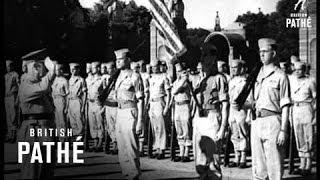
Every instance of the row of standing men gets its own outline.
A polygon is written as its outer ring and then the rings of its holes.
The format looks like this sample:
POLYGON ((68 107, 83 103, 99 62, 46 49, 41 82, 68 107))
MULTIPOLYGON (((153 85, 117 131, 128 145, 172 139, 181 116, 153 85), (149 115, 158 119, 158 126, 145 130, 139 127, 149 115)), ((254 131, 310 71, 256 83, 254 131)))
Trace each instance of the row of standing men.
MULTIPOLYGON (((246 81, 245 67, 242 60, 231 60, 230 67, 231 77, 223 72, 223 63, 218 61, 218 67, 212 78, 208 78, 208 66, 207 62, 198 63, 198 74, 190 73, 181 65, 176 65, 177 79, 173 82, 172 77, 163 72, 164 67, 158 62, 143 67, 143 62, 138 63, 132 62, 129 71, 128 49, 123 49, 115 52, 118 61, 100 65, 99 61, 87 64, 88 77, 84 79, 79 76, 79 64, 75 63, 70 64, 71 77, 68 82, 62 75, 62 65, 56 64, 55 77, 51 85, 51 90, 55 111, 55 124, 57 128, 66 128, 67 122, 69 122, 75 136, 83 136, 84 128, 84 119, 88 118, 91 136, 94 140, 94 146, 90 151, 102 151, 103 132, 107 132, 106 136, 110 136, 113 143, 113 152, 120 150, 119 154, 120 162, 123 172, 130 177, 138 177, 140 173, 138 156, 144 156, 143 145, 145 136, 144 111, 148 110, 152 129, 154 156, 160 159, 164 158, 164 151, 166 147, 166 136, 165 117, 172 106, 180 154, 174 161, 190 161, 189 152, 192 145, 195 159, 197 172, 203 177, 208 176, 211 169, 217 177, 222 177, 219 165, 218 158, 214 155, 224 134, 225 126, 229 124, 232 134, 231 139, 233 143, 235 152, 235 159, 231 166, 245 167, 248 144, 248 124, 251 124, 251 150, 253 154, 253 177, 268 177, 272 179, 277 179, 282 176, 282 164, 280 155, 272 148, 274 143, 278 146, 285 142, 279 142, 279 133, 276 133, 275 141, 258 146, 258 139, 270 140, 273 131, 287 132, 284 124, 277 117, 281 111, 276 110, 289 104, 293 104, 290 109, 293 117, 291 121, 295 130, 295 135, 301 163, 299 173, 310 171, 311 165, 310 158, 313 141, 312 137, 313 133, 312 128, 314 116, 315 82, 309 77, 305 77, 305 64, 300 62, 294 62, 295 72, 288 78, 279 68, 270 66, 266 74, 260 73, 256 81, 262 83, 267 78, 267 90, 257 85, 259 95, 263 89, 268 96, 257 100, 254 93, 248 98, 248 104, 239 108, 235 102, 246 81), (115 64, 122 71, 113 89, 105 102, 99 102, 100 93, 104 89, 116 69, 115 64), (205 110, 203 115, 199 115, 198 109, 192 97, 193 92, 205 110), (264 154, 275 161, 269 162, 264 162, 261 156, 264 154), (256 98, 254 110, 249 102, 256 98), (257 113, 257 120, 253 120, 252 115, 257 113), (133 149, 126 147, 130 143, 133 149), (131 130, 136 124, 135 132, 131 130), (270 120, 258 120, 267 118, 270 120), (279 123, 279 127, 274 126, 279 123)), ((19 82, 17 74, 9 70, 6 76, 6 93, 6 104, 13 104, 16 98, 10 99, 10 92, 16 92, 12 82, 19 82)), ((261 59, 264 59, 266 53, 274 51, 272 40, 267 39, 259 41, 261 59), (261 48, 270 48, 262 52, 261 48)), ((10 105, 6 108, 9 115, 15 113, 10 113, 10 105)), ((21 83, 26 79, 22 75, 21 83)), ((10 61, 6 64, 10 68, 10 61)), ((269 61, 273 64, 271 56, 269 61)), ((59 140, 64 141, 63 136, 59 140)), ((268 69, 267 64, 262 61, 268 69)), ((9 127, 10 130, 16 130, 9 127)))

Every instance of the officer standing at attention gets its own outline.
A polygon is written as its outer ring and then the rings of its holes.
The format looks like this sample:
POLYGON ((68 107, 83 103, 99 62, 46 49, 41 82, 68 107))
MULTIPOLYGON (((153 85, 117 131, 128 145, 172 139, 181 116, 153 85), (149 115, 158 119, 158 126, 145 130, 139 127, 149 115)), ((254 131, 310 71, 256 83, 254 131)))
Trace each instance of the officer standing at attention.
MULTIPOLYGON (((55 121, 56 127, 60 132, 60 129, 64 129, 66 133, 67 123, 66 115, 67 113, 67 96, 69 93, 69 89, 68 80, 62 75, 63 71, 62 68, 63 68, 62 64, 57 63, 59 64, 56 64, 56 78, 55 78, 51 87, 52 91, 52 95, 53 101, 55 108, 55 121)), ((62 143, 66 140, 65 137, 59 137, 59 139, 62 143)))
MULTIPOLYGON (((92 68, 91 63, 86 63, 86 71, 87 77, 85 78, 86 86, 88 83, 89 85, 91 81, 93 76, 92 75, 92 70, 91 70, 92 68)), ((86 104, 84 104, 85 108, 84 116, 85 120, 85 122, 86 122, 90 121, 88 119, 88 101, 86 101, 86 104)), ((87 96, 87 94, 85 95, 87 96)), ((87 97, 85 98, 87 99, 87 97)), ((86 124, 85 126, 87 126, 86 124)))
POLYGON ((291 95, 293 103, 292 112, 292 118, 293 124, 298 152, 300 159, 300 167, 293 173, 306 176, 311 174, 311 151, 313 147, 313 128, 316 124, 314 117, 315 116, 316 102, 315 103, 316 95, 316 90, 315 83, 313 83, 311 79, 305 76, 306 67, 305 63, 301 62, 295 62, 295 71, 290 80, 291 95))
POLYGON ((118 145, 119 153, 118 153, 120 165, 122 170, 122 173, 127 176, 128 179, 139 179, 141 172, 140 165, 140 161, 138 147, 138 137, 142 132, 143 124, 142 120, 143 112, 143 83, 141 77, 138 73, 133 72, 130 68, 130 64, 129 49, 121 49, 116 51, 115 50, 117 68, 121 70, 115 84, 116 99, 118 103, 117 117, 116 122, 116 137, 118 145))
POLYGON ((69 91, 68 100, 67 102, 69 122, 71 127, 73 131, 72 132, 73 136, 82 136, 84 132, 84 121, 83 117, 85 108, 86 101, 87 87, 84 79, 79 75, 80 71, 80 65, 77 63, 71 63, 69 64, 70 68, 71 76, 69 80, 69 91))
MULTIPOLYGON (((55 77, 55 64, 47 57, 44 64, 48 71, 46 75, 42 77, 40 75, 40 67, 39 60, 43 60, 47 50, 43 49, 28 54, 22 57, 22 59, 28 60, 27 65, 28 72, 25 80, 21 84, 19 88, 19 96, 20 106, 22 113, 23 120, 19 132, 19 142, 29 142, 31 147, 33 146, 33 142, 49 142, 53 142, 55 137, 47 136, 43 136, 39 137, 35 136, 30 136, 30 129, 34 128, 37 133, 37 129, 51 128, 55 127, 53 110, 54 108, 51 100, 50 88, 55 77)), ((32 153, 23 156, 23 162, 21 165, 21 179, 44 179, 53 178, 54 174, 55 156, 55 152, 52 152, 51 163, 40 163, 36 160, 35 163, 30 163, 32 153)), ((40 146, 42 157, 46 157, 47 155, 45 146, 40 146)))
POLYGON ((276 58, 275 60, 277 46, 275 40, 267 38, 258 39, 258 43, 260 51, 260 58, 263 64, 263 66, 258 74, 254 89, 254 98, 257 118, 251 122, 251 137, 252 159, 252 167, 253 179, 263 179, 278 180, 282 178, 283 172, 283 155, 284 145, 287 139, 287 134, 289 111, 289 106, 291 102, 288 76, 283 72, 280 69, 276 64, 276 58))
POLYGON ((91 80, 87 85, 88 91, 88 99, 87 99, 89 104, 88 109, 89 127, 91 136, 94 140, 94 147, 88 151, 102 152, 103 150, 102 144, 103 134, 103 118, 101 114, 102 106, 100 101, 99 103, 99 98, 105 86, 104 81, 100 73, 100 62, 92 62, 92 67, 91 71, 93 76, 91 80))
POLYGON ((152 68, 152 74, 150 78, 149 85, 150 85, 149 89, 150 95, 150 106, 149 115, 152 129, 153 141, 153 150, 157 150, 150 158, 164 159, 164 151, 166 148, 166 133, 164 116, 166 115, 169 109, 170 91, 170 85, 166 73, 160 73, 160 61, 156 61, 151 64, 152 68))
MULTIPOLYGON (((118 152, 116 134, 115 127, 117 114, 118 104, 115 98, 115 93, 114 86, 108 97, 104 103, 105 105, 105 120, 106 120, 104 124, 105 126, 105 131, 108 133, 105 133, 105 139, 109 135, 111 139, 111 142, 113 146, 113 149, 111 149, 111 152, 109 147, 106 147, 105 152, 108 154, 112 153, 113 154, 117 154, 118 152)), ((108 85, 111 77, 115 72, 116 70, 115 64, 112 60, 111 62, 106 63, 106 73, 108 73, 103 76, 103 80, 105 81, 104 86, 108 85)))
POLYGON ((248 140, 248 131, 246 127, 247 108, 243 107, 239 108, 235 101, 235 100, 239 95, 243 88, 246 83, 246 78, 241 74, 242 66, 241 60, 237 59, 232 59, 234 60, 230 60, 230 74, 232 74, 232 78, 230 80, 228 84, 229 90, 230 103, 229 120, 229 125, 231 129, 231 141, 232 141, 235 153, 235 157, 234 161, 228 167, 233 167, 246 168, 246 153, 248 145, 247 146, 248 140))
POLYGON ((174 159, 175 162, 181 161, 184 162, 190 162, 189 153, 190 148, 192 145, 191 137, 191 133, 190 112, 191 114, 190 101, 191 97, 188 76, 187 71, 183 68, 179 62, 176 66, 177 80, 173 84, 172 91, 172 95, 174 99, 175 106, 174 111, 174 122, 177 134, 177 138, 179 146, 180 153, 181 154, 174 159))
POLYGON ((222 74, 218 73, 217 60, 217 49, 212 46, 205 46, 202 52, 210 52, 210 54, 203 54, 202 61, 203 65, 204 77, 197 85, 194 93, 197 94, 198 101, 201 107, 197 106, 194 119, 193 120, 193 147, 196 169, 200 176, 200 179, 221 179, 222 175, 219 163, 218 149, 220 140, 224 137, 226 127, 228 118, 228 106, 229 102, 228 89, 228 85, 226 77, 222 74))
POLYGON ((14 71, 13 66, 13 61, 11 60, 6 60, 6 68, 7 72, 5 75, 5 99, 4 97, 5 102, 6 120, 7 130, 7 134, 6 141, 12 143, 16 142, 16 133, 18 126, 18 115, 19 111, 18 106, 18 99, 19 79, 19 75, 14 71))

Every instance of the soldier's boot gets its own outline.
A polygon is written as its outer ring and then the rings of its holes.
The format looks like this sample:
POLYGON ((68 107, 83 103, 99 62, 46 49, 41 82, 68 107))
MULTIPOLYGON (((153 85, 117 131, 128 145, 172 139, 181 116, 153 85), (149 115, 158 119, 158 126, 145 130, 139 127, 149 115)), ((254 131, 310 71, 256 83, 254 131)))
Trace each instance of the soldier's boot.
POLYGON ((111 153, 110 148, 110 140, 109 136, 107 132, 105 132, 105 154, 110 154, 111 153))
POLYGON ((182 162, 190 162, 189 151, 190 147, 186 146, 185 145, 184 155, 182 159, 182 162))
POLYGON ((118 154, 118 149, 117 142, 113 142, 113 148, 111 152, 111 153, 115 155, 118 154))
POLYGON ((144 157, 143 145, 143 141, 139 141, 139 153, 140 157, 144 157))
POLYGON ((246 162, 246 152, 245 151, 241 151, 241 157, 239 165, 239 168, 246 168, 247 167, 246 162))
POLYGON ((158 160, 164 159, 165 157, 165 155, 164 150, 160 150, 160 152, 157 157, 158 160))
POLYGON ((174 158, 174 162, 179 162, 183 160, 184 159, 184 155, 185 147, 183 145, 179 145, 179 156, 178 156, 174 158))
POLYGON ((240 151, 235 151, 235 158, 233 162, 229 163, 229 165, 227 166, 232 167, 239 167, 240 161, 240 151))
POLYGON ((12 136, 10 143, 15 143, 16 141, 17 136, 16 131, 17 130, 12 130, 11 133, 11 138, 12 136))
POLYGON ((103 152, 102 142, 102 138, 98 138, 98 142, 96 146, 95 145, 96 149, 95 147, 95 152, 103 152))

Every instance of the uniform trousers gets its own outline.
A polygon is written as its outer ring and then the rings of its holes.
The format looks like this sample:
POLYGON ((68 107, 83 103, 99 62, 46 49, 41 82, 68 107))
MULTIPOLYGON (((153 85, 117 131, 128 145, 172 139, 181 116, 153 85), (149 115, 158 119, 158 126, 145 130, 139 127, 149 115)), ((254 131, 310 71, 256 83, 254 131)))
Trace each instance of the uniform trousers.
POLYGON ((138 146, 138 137, 135 132, 136 132, 136 128, 138 111, 137 108, 128 108, 122 109, 118 108, 117 112, 116 131, 116 135, 117 143, 119 151, 118 153, 119 161, 123 174, 128 176, 129 179, 133 178, 141 174, 140 165, 138 146))
POLYGON ((84 128, 82 115, 81 110, 82 104, 80 99, 71 99, 69 100, 68 109, 68 114, 70 125, 72 129, 72 133, 74 136, 81 135, 83 132, 83 128, 84 128))
MULTIPOLYGON (((54 104, 55 108, 55 123, 56 127, 60 132, 60 129, 64 129, 65 133, 66 131, 67 125, 66 116, 64 110, 66 106, 66 101, 64 97, 57 97, 53 99, 54 104)), ((59 137, 60 141, 65 138, 63 138, 63 137, 59 137)))
POLYGON ((296 106, 294 105, 292 110, 293 122, 293 126, 295 134, 296 143, 299 157, 303 158, 307 158, 310 157, 312 148, 313 148, 313 131, 312 118, 313 110, 310 103, 302 106, 296 106))
POLYGON ((18 121, 17 122, 17 117, 18 109, 16 105, 15 107, 15 103, 17 96, 13 95, 5 97, 5 104, 6 118, 7 128, 8 132, 10 132, 17 129, 18 121))
POLYGON ((251 139, 252 161, 252 167, 253 179, 258 180, 268 180, 266 179, 275 180, 281 180, 283 173, 283 160, 284 148, 277 145, 277 138, 280 131, 281 125, 281 119, 280 115, 275 115, 271 116, 263 117, 252 121, 251 128, 251 139))
POLYGON ((189 104, 177 105, 176 103, 175 108, 174 119, 177 136, 177 138, 179 146, 192 146, 191 135, 190 113, 191 109, 189 104))
POLYGON ((105 118, 106 122, 104 123, 105 125, 105 129, 108 133, 112 141, 112 142, 116 142, 116 134, 115 129, 117 114, 117 109, 118 109, 117 107, 105 106, 105 118))
POLYGON ((103 138, 103 118, 101 112, 102 107, 101 106, 97 101, 93 102, 89 102, 88 113, 89 127, 91 136, 93 139, 98 138, 103 138))
POLYGON ((152 102, 151 100, 150 104, 150 108, 149 113, 152 130, 153 142, 153 147, 154 151, 156 149, 165 150, 166 148, 166 134, 165 123, 163 113, 164 108, 165 104, 164 100, 160 100, 158 101, 152 102))
POLYGON ((222 179, 222 175, 220 166, 219 162, 219 158, 218 149, 220 142, 215 139, 215 137, 220 129, 221 123, 221 113, 217 111, 213 110, 209 110, 208 114, 204 117, 200 117, 197 109, 193 122, 193 151, 195 160, 196 170, 200 175, 200 179, 222 179))
POLYGON ((246 134, 247 130, 245 129, 241 129, 240 123, 245 123, 246 117, 247 115, 246 111, 242 110, 238 111, 237 109, 231 107, 230 110, 229 121, 229 125, 231 129, 231 140, 233 144, 235 152, 236 151, 243 151, 247 150, 247 139, 246 134))

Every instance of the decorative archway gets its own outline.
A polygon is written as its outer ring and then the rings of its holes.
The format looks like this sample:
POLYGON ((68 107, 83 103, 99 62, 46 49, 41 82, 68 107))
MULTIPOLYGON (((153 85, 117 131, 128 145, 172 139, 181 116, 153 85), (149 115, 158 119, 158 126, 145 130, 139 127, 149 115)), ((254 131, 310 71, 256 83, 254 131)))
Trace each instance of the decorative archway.
POLYGON ((228 58, 230 51, 230 43, 226 35, 220 32, 213 32, 209 34, 204 41, 204 43, 209 43, 213 45, 217 48, 218 52, 218 59, 226 62, 227 64, 228 62, 228 58))

